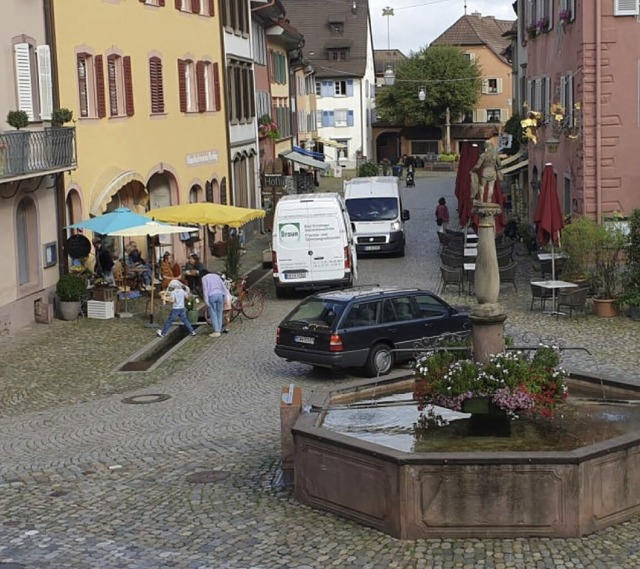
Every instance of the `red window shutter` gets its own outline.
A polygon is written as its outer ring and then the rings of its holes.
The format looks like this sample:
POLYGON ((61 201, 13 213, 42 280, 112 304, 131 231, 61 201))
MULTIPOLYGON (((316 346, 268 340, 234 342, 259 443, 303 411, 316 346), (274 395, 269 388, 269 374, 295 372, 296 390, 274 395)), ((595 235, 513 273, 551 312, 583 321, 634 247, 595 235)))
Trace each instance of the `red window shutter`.
POLYGON ((181 10, 182 8, 182 0, 175 0, 175 7, 177 10, 181 10))
POLYGON ((149 64, 150 80, 151 110, 152 113, 164 113, 164 99, 162 73, 162 60, 158 57, 155 56, 150 58, 149 64))
POLYGON ((215 1, 213 0, 208 0, 209 9, 208 12, 210 17, 214 17, 215 15, 215 1))
POLYGON ((217 62, 213 64, 213 77, 214 85, 215 107, 216 112, 221 110, 221 89, 220 80, 219 65, 217 62))
POLYGON ((146 1, 147 0, 139 0, 139 2, 144 4, 146 1))
POLYGON ((197 88, 198 110, 200 112, 205 112, 207 109, 207 103, 205 77, 205 61, 196 61, 196 78, 197 88))
POLYGON ((191 9, 192 13, 196 14, 200 14, 201 9, 201 5, 200 0, 191 0, 191 9))
POLYGON ((95 76, 96 100, 97 116, 103 119, 106 115, 105 92, 104 78, 103 57, 102 55, 96 55, 94 58, 95 76))
POLYGON ((159 0, 159 5, 160 7, 164 7, 165 5, 165 0, 159 0))
POLYGON ((132 79, 132 72, 131 57, 126 55, 123 59, 124 88, 125 100, 126 114, 130 117, 134 115, 134 97, 132 79))
POLYGON ((178 59, 178 70, 179 88, 180 110, 182 112, 187 112, 187 100, 186 77, 186 61, 178 59))

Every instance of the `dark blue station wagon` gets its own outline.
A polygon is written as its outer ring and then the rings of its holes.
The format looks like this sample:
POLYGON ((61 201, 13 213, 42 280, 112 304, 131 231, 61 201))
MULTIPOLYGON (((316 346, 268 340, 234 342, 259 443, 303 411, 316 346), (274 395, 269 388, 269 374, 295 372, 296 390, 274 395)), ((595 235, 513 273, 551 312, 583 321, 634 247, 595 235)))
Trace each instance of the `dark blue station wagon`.
POLYGON ((413 358, 417 340, 447 333, 470 332, 470 307, 453 307, 432 292, 415 288, 403 288, 371 286, 317 293, 307 298, 285 317, 278 327, 275 353, 284 359, 332 369, 363 368, 369 377, 387 374, 395 364, 413 358))

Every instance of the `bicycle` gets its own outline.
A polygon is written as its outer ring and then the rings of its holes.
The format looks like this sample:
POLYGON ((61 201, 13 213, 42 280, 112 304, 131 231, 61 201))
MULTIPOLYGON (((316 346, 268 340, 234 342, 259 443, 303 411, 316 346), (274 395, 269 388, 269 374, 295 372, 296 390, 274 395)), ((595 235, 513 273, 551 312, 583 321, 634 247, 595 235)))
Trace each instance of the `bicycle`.
POLYGON ((231 308, 228 321, 232 322, 241 314, 250 319, 258 318, 263 312, 265 300, 264 292, 256 288, 252 288, 247 285, 247 275, 243 276, 234 289, 234 283, 223 275, 222 278, 225 285, 230 292, 232 296, 231 308))

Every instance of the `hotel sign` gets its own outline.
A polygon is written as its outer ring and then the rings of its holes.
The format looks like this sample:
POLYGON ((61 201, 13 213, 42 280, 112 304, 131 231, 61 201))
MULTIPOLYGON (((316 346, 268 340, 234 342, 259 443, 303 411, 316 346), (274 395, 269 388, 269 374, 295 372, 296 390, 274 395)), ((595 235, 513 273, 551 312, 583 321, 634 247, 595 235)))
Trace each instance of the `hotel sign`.
POLYGON ((186 156, 186 162, 187 166, 197 166, 202 164, 206 164, 217 163, 219 159, 218 151, 214 150, 209 150, 188 154, 186 156))

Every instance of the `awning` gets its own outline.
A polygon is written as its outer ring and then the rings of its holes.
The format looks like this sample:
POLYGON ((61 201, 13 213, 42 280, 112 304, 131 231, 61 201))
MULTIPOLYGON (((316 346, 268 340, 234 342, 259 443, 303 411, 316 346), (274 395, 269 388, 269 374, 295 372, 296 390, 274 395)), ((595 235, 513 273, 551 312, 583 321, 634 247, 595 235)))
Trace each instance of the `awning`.
POLYGON ((321 138, 317 138, 314 142, 320 143, 324 144, 323 145, 342 149, 346 148, 346 145, 337 142, 332 140, 321 138))
POLYGON ((294 145, 293 148, 294 151, 306 156, 313 158, 320 161, 324 161, 325 155, 321 153, 299 147, 294 145))
POLYGON ((142 206, 142 212, 148 200, 148 196, 145 189, 145 182, 141 175, 136 172, 129 170, 125 170, 115 166, 110 166, 102 172, 93 184, 92 193, 93 198, 90 214, 96 216, 105 212, 108 204, 121 188, 133 181, 139 182, 142 186, 139 193, 143 195, 130 196, 133 203, 121 204, 136 210, 135 206, 142 206))
POLYGON ((503 175, 509 174, 526 167, 528 166, 528 159, 524 159, 519 162, 517 162, 514 164, 505 168, 501 168, 500 171, 503 175))
POLYGON ((327 163, 319 161, 307 156, 301 154, 295 151, 288 151, 290 152, 281 153, 280 155, 281 157, 315 169, 326 170, 331 166, 327 163))

